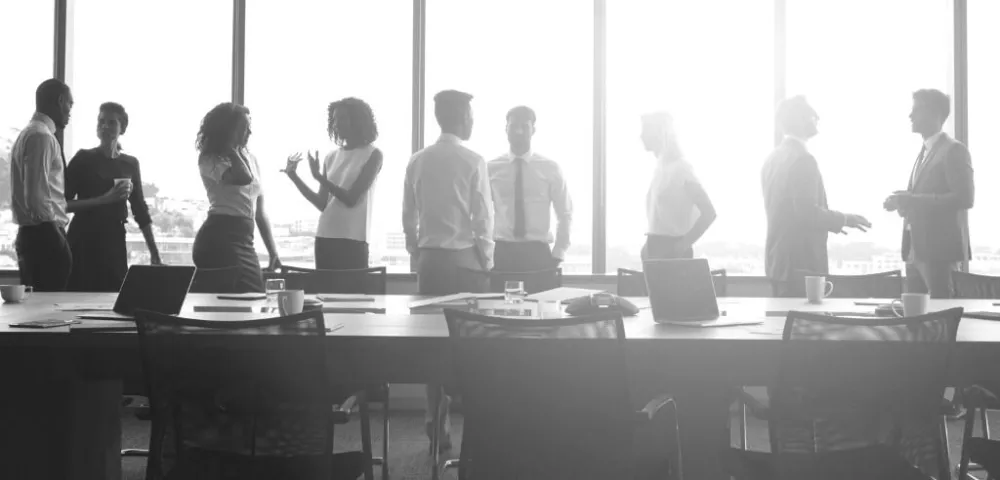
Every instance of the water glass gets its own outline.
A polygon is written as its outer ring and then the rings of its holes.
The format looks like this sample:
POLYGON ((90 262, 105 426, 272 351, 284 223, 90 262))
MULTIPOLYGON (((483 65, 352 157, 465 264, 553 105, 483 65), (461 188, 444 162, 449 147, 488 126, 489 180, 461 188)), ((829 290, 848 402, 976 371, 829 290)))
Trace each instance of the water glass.
POLYGON ((524 287, 523 281, 511 280, 509 281, 505 281, 505 287, 504 291, 505 297, 505 303, 512 304, 522 303, 526 295, 524 287))
POLYGON ((265 284, 265 291, 266 291, 268 307, 276 305, 277 293, 286 289, 285 280, 280 278, 273 278, 271 279, 266 279, 265 284))

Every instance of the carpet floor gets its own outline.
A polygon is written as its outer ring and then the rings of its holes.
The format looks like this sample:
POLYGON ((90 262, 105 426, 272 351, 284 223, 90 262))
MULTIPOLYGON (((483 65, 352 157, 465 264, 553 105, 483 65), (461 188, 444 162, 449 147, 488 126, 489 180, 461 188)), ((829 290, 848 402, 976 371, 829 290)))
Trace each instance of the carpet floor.
MULTIPOLYGON (((424 432, 424 416, 416 412, 399 412, 392 415, 390 421, 390 446, 389 457, 390 477, 395 480, 430 480, 431 463, 428 451, 428 441, 424 432)), ((125 409, 122 417, 123 439, 123 448, 144 448, 148 447, 149 423, 136 419, 131 409, 125 409)), ((335 451, 361 450, 360 423, 356 420, 349 424, 336 429, 335 451)), ((756 420, 750 420, 749 431, 750 449, 766 451, 768 447, 766 424, 756 420)), ((123 480, 144 480, 145 458, 123 458, 123 480)), ((948 426, 952 463, 957 464, 961 441, 963 421, 950 421, 948 426)), ((452 421, 452 438, 455 448, 441 458, 457 458, 461 444, 462 418, 460 414, 454 414, 452 421)), ((372 442, 375 456, 382 456, 381 415, 372 412, 372 442)), ((1000 415, 994 414, 990 422, 992 431, 1000 431, 1000 415)), ((738 445, 736 419, 734 415, 733 446, 738 445)), ((458 478, 453 471, 445 474, 444 479, 458 478)), ((376 478, 380 479, 380 467, 375 467, 376 478)))

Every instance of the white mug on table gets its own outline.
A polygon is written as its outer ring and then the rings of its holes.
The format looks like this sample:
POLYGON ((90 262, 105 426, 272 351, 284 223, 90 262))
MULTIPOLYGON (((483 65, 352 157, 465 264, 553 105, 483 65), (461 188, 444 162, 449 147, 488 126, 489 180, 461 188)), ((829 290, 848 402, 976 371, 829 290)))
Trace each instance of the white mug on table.
POLYGON ((806 297, 809 303, 817 304, 822 303, 823 299, 832 294, 834 287, 832 282, 826 281, 825 276, 805 276, 805 287, 806 297))
POLYGON ((900 299, 893 300, 891 304, 893 313, 898 317, 909 317, 922 315, 927 313, 929 298, 929 294, 921 293, 903 293, 900 299))
POLYGON ((280 315, 284 316, 302 313, 304 305, 304 290, 283 290, 278 292, 277 293, 277 301, 280 315))
POLYGON ((28 298, 33 291, 33 287, 22 285, 0 285, 0 298, 6 303, 18 303, 28 298))

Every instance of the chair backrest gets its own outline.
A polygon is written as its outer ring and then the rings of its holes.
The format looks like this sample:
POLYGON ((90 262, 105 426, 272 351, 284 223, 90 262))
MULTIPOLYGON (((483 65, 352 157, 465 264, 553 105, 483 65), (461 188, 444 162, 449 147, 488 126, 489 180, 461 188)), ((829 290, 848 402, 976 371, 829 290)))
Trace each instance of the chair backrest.
POLYGON ((239 275, 240 267, 209 268, 197 268, 193 280, 189 290, 190 293, 236 293, 236 285, 239 275))
POLYGON ((975 299, 1000 299, 1000 277, 960 272, 952 272, 954 292, 956 298, 975 299))
MULTIPOLYGON (((332 452, 333 405, 348 397, 347 388, 335 387, 328 368, 323 312, 313 311, 286 317, 243 321, 218 321, 187 319, 138 310, 136 316, 143 367, 153 415, 154 431, 169 431, 178 459, 186 454, 185 445, 209 443, 215 448, 243 453, 279 455, 332 452)), ((161 438, 155 435, 150 448, 162 452, 161 438)))
POLYGON ((772 420, 770 424, 773 452, 813 452, 872 445, 893 438, 899 425, 910 420, 928 421, 937 418, 947 378, 950 357, 962 312, 961 307, 916 317, 887 319, 849 318, 790 311, 786 321, 776 384, 771 389, 772 420), (919 343, 919 349, 908 344, 919 343))
POLYGON ((883 272, 859 275, 826 275, 828 281, 833 282, 834 288, 830 298, 900 298, 903 291, 903 278, 900 269, 883 272))
POLYGON ((265 278, 281 278, 285 280, 287 289, 304 290, 307 294, 330 293, 380 295, 386 294, 386 282, 387 274, 386 267, 375 267, 363 269, 339 270, 320 270, 297 267, 283 266, 280 272, 271 272, 265 273, 265 278))
POLYGON ((505 281, 523 281, 526 293, 531 294, 562 287, 562 271, 559 267, 547 269, 522 272, 501 272, 476 270, 464 268, 459 268, 459 283, 463 288, 468 288, 470 293, 503 293, 505 281))
MULTIPOLYGON (((648 291, 645 280, 644 272, 629 269, 619 268, 617 272, 617 294, 620 296, 633 297, 648 296, 648 291)), ((715 287, 716 297, 722 297, 727 296, 728 277, 726 269, 713 269, 711 273, 715 287)))
POLYGON ((448 309, 445 313, 450 334, 457 387, 462 396, 466 429, 463 441, 463 469, 468 465, 476 473, 469 478, 627 478, 627 465, 631 463, 633 426, 636 419, 629 397, 623 322, 620 314, 611 312, 590 316, 548 320, 522 320, 491 317, 448 309), (591 474, 606 471, 605 475, 591 474))

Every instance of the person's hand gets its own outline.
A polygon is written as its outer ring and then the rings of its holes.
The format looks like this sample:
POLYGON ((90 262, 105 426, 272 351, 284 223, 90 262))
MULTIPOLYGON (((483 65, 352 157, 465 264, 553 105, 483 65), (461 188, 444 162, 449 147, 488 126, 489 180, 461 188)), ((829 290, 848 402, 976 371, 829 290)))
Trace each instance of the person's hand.
POLYGON ((905 190, 894 192, 891 197, 896 204, 898 210, 905 209, 910 206, 912 202, 914 197, 912 193, 905 190))
POLYGON ((898 211, 901 207, 898 195, 893 194, 886 198, 883 204, 884 209, 889 212, 898 211))
POLYGON ((287 157, 286 162, 286 167, 280 171, 286 173, 289 177, 297 174, 296 170, 299 163, 303 158, 301 154, 297 152, 287 157))
POLYGON ((844 228, 853 228, 861 231, 866 232, 868 228, 871 228, 871 223, 867 219, 860 215, 854 214, 845 214, 845 223, 844 228))
POLYGON ((128 199, 131 192, 130 186, 126 182, 122 182, 115 185, 101 196, 105 203, 112 203, 128 199))
POLYGON ((310 170, 314 178, 318 179, 323 178, 322 173, 320 169, 320 159, 318 150, 313 152, 307 152, 308 162, 309 162, 310 170))
POLYGON ((269 272, 274 272, 280 269, 282 265, 280 259, 276 256, 271 256, 268 266, 265 270, 269 272))

